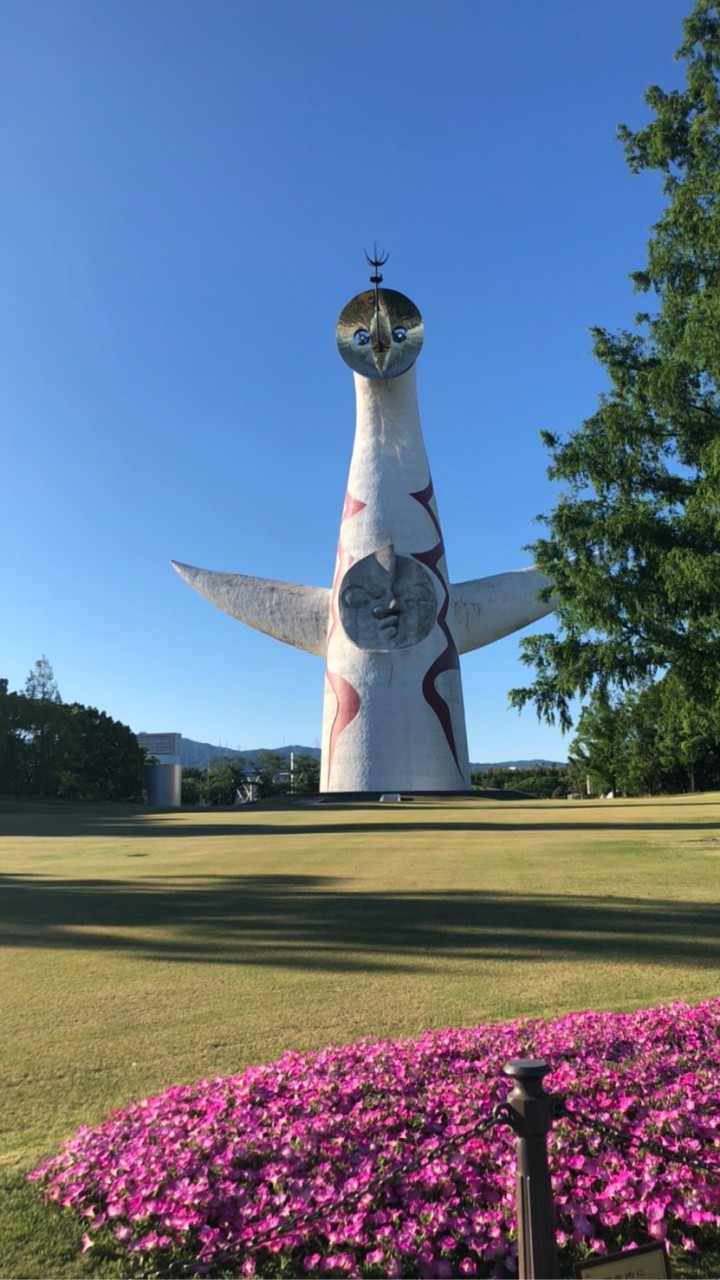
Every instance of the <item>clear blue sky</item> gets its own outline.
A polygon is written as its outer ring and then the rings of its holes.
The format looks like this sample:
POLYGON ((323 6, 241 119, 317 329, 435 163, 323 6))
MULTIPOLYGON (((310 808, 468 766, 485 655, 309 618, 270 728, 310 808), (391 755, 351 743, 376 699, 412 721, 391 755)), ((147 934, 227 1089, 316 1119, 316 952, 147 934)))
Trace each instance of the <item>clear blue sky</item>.
MULTIPOLYGON (((384 278, 420 306, 427 330, 418 373, 421 412, 453 581, 500 572, 530 563, 523 547, 539 533, 533 518, 554 504, 539 429, 569 431, 594 410, 604 377, 589 353, 589 325, 627 326, 637 306, 626 273, 643 265, 648 230, 662 208, 655 176, 631 176, 613 132, 620 121, 636 126, 648 118, 642 95, 648 83, 681 84, 682 68, 673 58, 690 0, 460 0, 351 4, 330 0, 10 0, 0 11, 0 276, 1 570, 0 672, 18 689, 41 653, 51 661, 63 698, 99 707, 137 730, 174 732, 235 747, 319 744, 323 662, 243 628, 195 595, 171 570, 170 561, 329 586, 353 437, 353 378, 336 353, 333 330, 342 305, 368 284, 362 249, 376 240, 392 252, 384 278)), ((516 636, 462 659, 471 760, 565 756, 569 742, 557 732, 507 708, 507 689, 523 681, 516 636)))

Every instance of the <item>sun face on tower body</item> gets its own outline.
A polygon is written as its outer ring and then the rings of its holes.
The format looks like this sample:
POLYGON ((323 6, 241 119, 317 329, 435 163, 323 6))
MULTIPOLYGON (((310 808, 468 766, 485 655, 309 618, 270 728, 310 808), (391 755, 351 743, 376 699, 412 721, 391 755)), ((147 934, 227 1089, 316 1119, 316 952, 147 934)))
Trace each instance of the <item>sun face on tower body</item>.
POLYGON ((352 299, 341 312, 336 329, 337 345, 343 360, 357 373, 370 379, 388 379, 404 373, 415 363, 422 346, 424 334, 423 320, 417 307, 405 295, 390 289, 367 290, 352 299))

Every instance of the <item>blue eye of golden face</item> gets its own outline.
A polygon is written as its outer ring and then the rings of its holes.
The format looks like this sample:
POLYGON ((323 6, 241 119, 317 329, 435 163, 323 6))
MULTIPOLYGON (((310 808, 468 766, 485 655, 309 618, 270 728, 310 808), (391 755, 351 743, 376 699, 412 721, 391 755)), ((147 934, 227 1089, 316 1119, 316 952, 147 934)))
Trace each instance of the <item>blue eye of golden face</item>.
POLYGON ((368 344, 371 336, 368 330, 363 328, 358 328, 353 335, 353 342, 359 346, 364 346, 368 344))
POLYGON ((407 329, 403 326, 398 326, 392 329, 392 337, 395 342, 402 343, 407 339, 407 329))

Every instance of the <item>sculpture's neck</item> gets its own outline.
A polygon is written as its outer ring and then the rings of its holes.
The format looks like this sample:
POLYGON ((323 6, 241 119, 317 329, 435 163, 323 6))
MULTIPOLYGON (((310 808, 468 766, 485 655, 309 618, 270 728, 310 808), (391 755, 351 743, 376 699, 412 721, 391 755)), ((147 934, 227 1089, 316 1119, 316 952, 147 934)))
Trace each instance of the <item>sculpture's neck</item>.
POLYGON ((364 457, 368 462, 372 456, 375 466, 380 465, 391 473, 406 472, 410 489, 416 483, 420 488, 427 482, 428 466, 418 410, 415 366, 404 374, 389 380, 371 380, 356 374, 355 381, 357 409, 353 464, 358 466, 364 457))
POLYGON ((377 379, 367 378, 355 373, 355 394, 357 406, 356 430, 357 438, 375 442, 396 452, 398 445, 412 442, 415 448, 421 442, 420 417, 418 410, 418 390, 415 379, 415 365, 399 378, 377 379))

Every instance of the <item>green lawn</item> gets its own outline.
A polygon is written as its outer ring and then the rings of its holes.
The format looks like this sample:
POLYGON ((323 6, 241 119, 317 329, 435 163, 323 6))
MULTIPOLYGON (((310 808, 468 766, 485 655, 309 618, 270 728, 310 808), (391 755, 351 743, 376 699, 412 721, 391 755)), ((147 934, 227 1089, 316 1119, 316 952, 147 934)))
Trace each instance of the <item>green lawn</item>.
POLYGON ((720 951, 720 796, 703 796, 657 801, 569 802, 419 801, 400 806, 259 806, 233 811, 164 813, 108 808, 0 804, 0 995, 3 1037, 0 1046, 0 1159, 11 1195, 3 1216, 12 1236, 0 1244, 3 1276, 36 1274, 41 1261, 57 1275, 81 1274, 80 1264, 64 1261, 60 1242, 51 1258, 27 1253, 15 1237, 41 1233, 21 1217, 37 1211, 18 1177, 83 1123, 95 1123, 113 1108, 169 1086, 271 1060, 288 1048, 308 1049, 359 1038, 415 1035, 427 1028, 564 1012, 579 1008, 630 1009, 680 998, 695 1001, 717 994, 720 951))

